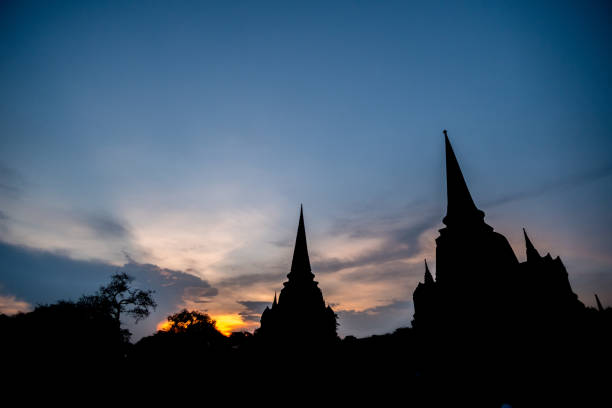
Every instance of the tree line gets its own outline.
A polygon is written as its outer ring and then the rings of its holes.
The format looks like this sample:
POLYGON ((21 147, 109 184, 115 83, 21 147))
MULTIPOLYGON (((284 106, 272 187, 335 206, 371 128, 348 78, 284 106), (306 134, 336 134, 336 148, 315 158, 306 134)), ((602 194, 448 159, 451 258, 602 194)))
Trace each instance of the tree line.
MULTIPOLYGON (((153 291, 134 288, 132 277, 124 273, 117 273, 94 294, 81 296, 77 301, 62 300, 53 304, 39 305, 32 311, 11 316, 0 315, 0 351, 3 370, 17 380, 25 378, 74 388, 76 384, 97 394, 122 387, 136 393, 146 390, 165 390, 173 384, 180 388, 169 390, 181 393, 181 401, 199 402, 201 387, 209 392, 232 386, 242 390, 233 398, 260 393, 282 394, 307 392, 308 396, 342 396, 341 403, 360 402, 360 395, 374 396, 381 402, 407 397, 413 406, 435 406, 441 401, 452 403, 458 392, 466 392, 465 384, 460 377, 443 378, 430 370, 440 365, 423 338, 414 328, 400 328, 392 333, 359 339, 349 336, 315 347, 308 343, 307 333, 284 344, 266 342, 266 337, 257 333, 235 332, 226 337, 218 331, 212 318, 205 313, 184 309, 168 316, 165 328, 132 344, 130 340, 131 332, 122 326, 122 321, 145 319, 157 306, 153 291)), ((585 317, 599 332, 588 335, 593 350, 609 352, 610 329, 612 320, 612 309, 599 310, 588 308, 585 317)), ((583 348, 581 342, 581 347, 563 352, 556 361, 563 366, 570 367, 572 361, 583 356, 591 357, 585 367, 608 370, 598 366, 599 362, 605 364, 609 359, 583 348)), ((543 366, 534 359, 533 365, 524 367, 526 375, 543 366)), ((499 407, 505 401, 494 395, 488 401, 499 407)), ((485 394, 487 390, 471 383, 469 390, 485 394)), ((584 374, 562 369, 580 379, 584 374)), ((458 368, 456 372, 469 371, 470 367, 458 368)), ((551 373, 544 366, 543 373, 551 373)), ((596 378, 592 372, 588 379, 596 378)))

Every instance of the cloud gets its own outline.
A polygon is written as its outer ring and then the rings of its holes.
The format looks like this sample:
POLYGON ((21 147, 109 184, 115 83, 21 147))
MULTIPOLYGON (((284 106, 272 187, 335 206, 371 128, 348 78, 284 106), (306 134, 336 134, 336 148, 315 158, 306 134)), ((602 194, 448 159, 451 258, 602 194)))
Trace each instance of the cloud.
POLYGON ((1 210, 0 211, 0 232, 3 236, 7 236, 9 231, 9 225, 10 219, 6 213, 1 210))
POLYGON ((210 286, 207 282, 203 282, 206 284, 201 284, 198 286, 191 286, 184 288, 183 299, 189 302, 197 303, 201 303, 201 304, 210 302, 210 298, 216 296, 218 293, 218 289, 210 286))
POLYGON ((276 283, 280 284, 284 280, 285 276, 288 272, 284 273, 282 272, 278 273, 274 272, 272 273, 260 273, 246 274, 235 276, 221 280, 215 284, 219 287, 246 287, 262 283, 269 283, 271 284, 276 283))
MULTIPOLYGON (((403 301, 410 299, 412 292, 423 276, 423 258, 433 252, 430 236, 441 219, 433 209, 423 208, 424 204, 419 202, 418 217, 403 208, 378 214, 365 212, 349 214, 337 219, 309 246, 313 273, 327 301, 336 305, 333 309, 341 311, 339 315, 340 331, 343 335, 352 334, 364 335, 391 330, 409 323, 410 319, 393 318, 389 324, 383 321, 392 315, 390 306, 386 309, 376 309, 395 302, 400 307, 403 301), (360 316, 362 327, 355 324, 360 316)), ((254 271, 220 279, 214 282, 222 293, 215 303, 222 302, 221 298, 244 299, 234 303, 244 308, 235 312, 246 322, 257 326, 262 312, 271 303, 275 289, 281 289, 290 265, 290 248, 286 248, 287 256, 277 259, 274 265, 271 258, 266 263, 245 265, 240 262, 222 264, 228 275, 237 271, 254 271)), ((410 311, 403 310, 398 316, 411 316, 410 311)), ((223 305, 227 310, 232 309, 232 305, 223 305)))
POLYGON ((483 203, 483 207, 492 207, 502 205, 511 202, 527 199, 534 197, 540 196, 547 193, 568 189, 604 178, 612 174, 612 165, 609 164, 602 167, 574 174, 562 179, 560 179, 522 191, 507 194, 483 203))
POLYGON ((158 322, 164 320, 166 316, 184 307, 195 308, 217 296, 218 290, 203 279, 183 271, 163 268, 153 264, 141 264, 132 260, 122 266, 116 266, 103 262, 93 260, 89 261, 75 260, 61 254, 14 245, 0 242, 0 257, 3 261, 0 265, 0 282, 6 291, 31 304, 53 303, 61 299, 76 299, 82 295, 95 292, 100 286, 108 283, 112 274, 118 272, 125 272, 134 277, 134 286, 143 289, 151 289, 155 291, 154 298, 158 303, 158 307, 149 318, 136 325, 130 322, 126 322, 134 335, 134 340, 154 332, 158 322))
POLYGON ((282 248, 290 248, 294 246, 294 242, 290 239, 281 239, 277 240, 273 240, 267 242, 275 247, 282 248))
POLYGON ((23 176, 19 172, 14 169, 9 167, 2 163, 0 163, 0 193, 12 196, 17 196, 21 194, 25 183, 23 176))
POLYGON ((0 230, 4 242, 51 251, 63 251, 74 258, 87 259, 103 259, 111 263, 119 264, 125 260, 124 252, 128 252, 141 259, 148 255, 139 243, 128 223, 115 215, 104 211, 86 211, 69 207, 60 207, 48 206, 36 200, 29 199, 19 201, 4 201, 0 215, 0 230))
POLYGON ((395 300, 390 303, 385 305, 366 309, 362 311, 348 310, 337 311, 341 324, 339 328, 339 334, 343 337, 347 335, 353 335, 357 337, 363 337, 375 334, 383 334, 391 332, 398 328, 411 326, 410 325, 414 312, 414 307, 412 301, 401 301, 395 300))
POLYGON ((123 218, 105 210, 94 210, 79 208, 48 197, 37 197, 40 192, 37 185, 26 182, 20 173, 0 162, 0 232, 4 242, 52 251, 63 250, 81 259, 103 259, 117 264, 122 262, 124 250, 140 256, 147 254, 138 243, 130 225, 123 218))
MULTIPOLYGON (((27 293, 26 300, 53 302, 62 297, 68 298, 91 292, 106 282, 111 273, 120 270, 129 271, 143 287, 156 289, 160 307, 151 317, 131 329, 137 337, 155 329, 146 325, 162 322, 168 314, 184 307, 199 310, 215 316, 232 314, 243 319, 252 328, 258 324, 261 312, 271 302, 275 288, 280 290, 289 270, 295 230, 278 228, 278 234, 270 233, 270 220, 277 217, 274 211, 258 211, 224 212, 204 215, 191 209, 178 213, 155 215, 155 223, 150 222, 151 214, 140 211, 117 214, 101 211, 75 210, 71 208, 49 208, 30 201, 30 209, 15 206, 7 209, 11 235, 4 236, 12 242, 45 249, 51 254, 65 262, 61 268, 52 268, 55 281, 41 285, 10 292, 18 294, 27 293), (87 271, 76 279, 75 265, 83 271, 96 270, 97 279, 90 279, 87 271), (207 277, 206 284, 188 281, 198 276, 207 277), (125 264, 124 252, 133 255, 125 264), (261 307, 239 302, 260 302, 261 307), (181 282, 173 285, 171 276, 181 282), (134 260, 146 260, 151 263, 139 263, 134 260), (85 277, 88 285, 79 284, 85 277), (86 260, 91 257, 105 261, 86 260), (38 290, 37 297, 30 296, 38 290), (160 268, 161 264, 172 269, 160 268)), ((361 211, 347 213, 323 227, 310 248, 313 271, 316 275, 327 301, 338 303, 340 307, 358 310, 387 303, 393 298, 408 297, 417 276, 410 267, 427 247, 422 237, 441 220, 423 201, 389 211, 376 202, 361 211)), ((30 281, 42 281, 40 276, 32 276, 30 281)))
POLYGON ((127 224, 114 216, 109 214, 99 213, 93 213, 91 214, 84 214, 77 217, 79 221, 88 227, 97 236, 101 238, 111 238, 126 239, 130 238, 131 234, 127 224))
POLYGON ((313 260, 313 269, 318 273, 331 273, 350 268, 359 268, 412 258, 422 252, 423 248, 421 241, 423 234, 435 227, 440 221, 440 217, 436 215, 425 215, 423 219, 413 223, 406 223, 406 214, 386 215, 386 222, 381 224, 379 220, 375 218, 357 223, 352 227, 346 224, 343 225, 343 232, 352 238, 358 237, 362 238, 373 237, 379 238, 380 244, 375 248, 361 252, 358 256, 343 259, 331 257, 327 258, 323 257, 313 260))
POLYGON ((271 306, 272 302, 252 301, 236 301, 247 309, 239 314, 245 322, 252 322, 259 323, 261 315, 267 306, 271 306))
POLYGON ((27 312, 33 309, 31 305, 27 302, 18 299, 13 295, 0 295, 0 314, 12 315, 21 312, 27 312))
MULTIPOLYGON (((423 261, 411 262, 400 260, 387 262, 381 265, 374 265, 361 267, 350 271, 349 273, 343 274, 340 278, 343 283, 349 284, 357 282, 365 283, 389 282, 393 285, 398 286, 398 285, 405 286, 405 282, 409 286, 414 286, 418 283, 419 279, 423 278, 424 270, 423 261)), ((409 290, 408 286, 405 290, 409 290)))

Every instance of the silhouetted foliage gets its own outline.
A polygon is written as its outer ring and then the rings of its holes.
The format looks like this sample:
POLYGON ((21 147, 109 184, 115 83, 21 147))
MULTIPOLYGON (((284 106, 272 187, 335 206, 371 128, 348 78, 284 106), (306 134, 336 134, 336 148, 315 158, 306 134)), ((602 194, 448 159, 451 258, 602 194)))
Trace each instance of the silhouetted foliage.
POLYGON ((177 313, 170 315, 167 319, 168 323, 166 328, 158 331, 152 336, 145 337, 136 344, 132 356, 132 361, 147 365, 152 370, 158 370, 171 367, 180 367, 185 370, 191 370, 194 364, 210 363, 212 359, 218 361, 231 350, 229 339, 219 332, 215 326, 215 321, 211 319, 209 315, 196 311, 189 311, 185 309, 177 313))
POLYGON ((248 346, 251 341, 252 341, 253 335, 252 333, 245 331, 238 332, 232 332, 229 337, 230 343, 233 349, 240 349, 248 346))
POLYGON ((2 333, 3 351, 10 350, 8 358, 20 365, 26 363, 34 367, 51 368, 53 364, 59 364, 63 367, 85 367, 89 365, 116 363, 121 358, 127 344, 127 337, 118 335, 117 327, 112 316, 103 309, 85 304, 68 301, 60 301, 55 304, 37 306, 32 312, 19 314, 2 320, 2 333))
POLYGON ((4 364, 18 371, 22 369, 36 370, 40 373, 56 371, 69 374, 74 379, 82 369, 90 371, 90 375, 102 376, 104 372, 118 370, 124 365, 126 356, 130 351, 129 331, 121 328, 120 321, 123 312, 139 320, 147 316, 149 307, 154 307, 155 303, 151 296, 152 291, 144 291, 131 288, 132 278, 125 274, 114 274, 109 285, 103 286, 95 295, 84 295, 77 302, 64 300, 48 305, 39 305, 31 312, 18 314, 14 316, 3 316, 0 320, 0 329, 4 364))
POLYGON ((109 311, 112 316, 119 325, 121 321, 121 316, 126 314, 131 317, 137 322, 149 316, 150 309, 154 309, 158 306, 152 296, 154 292, 153 290, 143 290, 131 287, 134 278, 123 272, 112 275, 110 283, 102 287, 93 295, 83 296, 79 299, 79 303, 109 311))
POLYGON ((203 337, 204 338, 218 338, 221 333, 216 328, 216 322, 210 318, 210 316, 197 311, 189 311, 186 309, 181 310, 183 311, 168 316, 167 320, 169 324, 169 327, 163 331, 174 334, 186 334, 203 337))

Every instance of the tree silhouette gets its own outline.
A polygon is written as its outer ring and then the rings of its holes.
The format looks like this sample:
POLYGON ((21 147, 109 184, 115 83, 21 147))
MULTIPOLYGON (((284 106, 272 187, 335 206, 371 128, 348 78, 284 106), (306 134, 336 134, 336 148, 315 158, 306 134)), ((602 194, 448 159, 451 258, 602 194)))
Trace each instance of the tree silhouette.
POLYGON ((101 309, 107 309, 119 327, 122 314, 126 314, 133 318, 137 322, 149 316, 151 307, 153 310, 158 306, 152 296, 154 290, 143 290, 131 287, 134 278, 123 272, 112 275, 110 284, 101 287, 96 294, 83 296, 79 299, 79 303, 97 306, 101 309))
POLYGON ((179 333, 200 334, 214 334, 212 335, 220 334, 215 326, 216 322, 211 319, 209 315, 201 313, 197 311, 189 311, 186 309, 181 310, 183 311, 168 316, 169 327, 166 331, 177 334, 179 333))
MULTIPOLYGON (((209 315, 196 311, 190 311, 184 309, 167 317, 167 324, 164 329, 158 331, 153 335, 142 338, 135 346, 131 356, 131 360, 135 366, 146 367, 147 371, 156 373, 157 376, 163 376, 178 369, 182 372, 192 372, 199 376, 205 375, 196 369, 205 365, 212 365, 216 367, 223 361, 227 362, 232 349, 228 338, 219 332, 215 326, 215 321, 211 319, 209 315)), ((211 371, 209 375, 214 375, 217 371, 211 371)))
POLYGON ((114 364, 119 364, 129 346, 129 332, 118 329, 114 319, 108 310, 98 305, 62 300, 53 304, 39 305, 32 311, 1 319, 0 332, 3 336, 0 340, 0 348, 3 352, 3 363, 16 369, 25 368, 36 369, 47 374, 52 368, 61 366, 63 370, 75 372, 84 369, 92 369, 101 370, 114 364))

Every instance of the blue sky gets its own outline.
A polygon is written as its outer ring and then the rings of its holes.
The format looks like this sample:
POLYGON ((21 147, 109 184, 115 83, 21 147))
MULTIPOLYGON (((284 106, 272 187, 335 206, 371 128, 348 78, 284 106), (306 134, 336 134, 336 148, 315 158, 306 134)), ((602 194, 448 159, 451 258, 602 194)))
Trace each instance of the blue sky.
POLYGON ((486 221, 509 239, 520 259, 524 259, 521 227, 526 227, 539 251, 562 256, 575 291, 586 304, 594 304, 593 291, 606 303, 612 303, 612 223, 611 50, 610 7, 603 2, 355 2, 176 2, 25 2, 3 3, 0 8, 0 233, 8 261, 0 269, 0 307, 7 311, 93 291, 108 278, 108 269, 132 268, 144 287, 148 277, 166 303, 153 317, 134 330, 138 336, 152 332, 159 321, 179 307, 196 307, 250 329, 256 327, 256 316, 288 274, 300 203, 304 204, 307 231, 314 271, 326 298, 341 313, 341 334, 383 333, 411 322, 411 293, 422 275, 424 257, 435 271, 434 241, 445 210, 442 129, 447 128, 476 204, 487 213, 486 221), (70 279, 73 290, 34 290, 36 276, 54 281, 56 273, 28 260, 38 256, 69 269, 63 262, 79 262, 70 279), (163 293, 160 277, 179 276, 183 286, 163 293))

